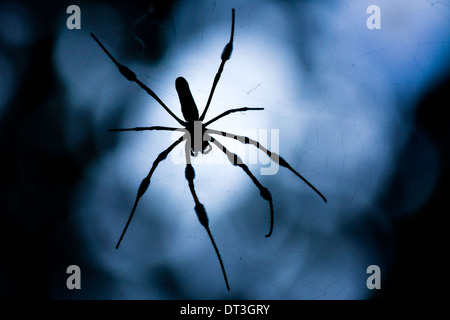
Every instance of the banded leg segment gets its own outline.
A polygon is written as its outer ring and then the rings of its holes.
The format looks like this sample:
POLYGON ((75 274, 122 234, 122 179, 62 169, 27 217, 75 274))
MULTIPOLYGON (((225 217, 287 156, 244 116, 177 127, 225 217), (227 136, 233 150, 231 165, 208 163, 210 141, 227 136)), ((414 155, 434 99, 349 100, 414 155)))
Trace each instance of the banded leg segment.
POLYGON ((205 229, 210 239, 215 251, 221 267, 226 286, 228 291, 230 291, 230 288, 227 277, 223 262, 217 246, 215 242, 209 227, 209 222, 207 214, 204 206, 199 200, 195 190, 194 184, 195 172, 190 160, 190 156, 189 151, 190 145, 189 140, 187 140, 186 149, 186 163, 185 176, 188 182, 189 187, 195 203, 195 208, 194 208, 200 223, 205 229))
POLYGON ((314 191, 322 198, 324 202, 328 202, 327 201, 326 197, 304 177, 294 169, 293 170, 292 166, 279 155, 276 153, 272 152, 263 146, 257 141, 245 136, 236 135, 222 131, 208 129, 207 134, 214 134, 221 135, 228 138, 231 138, 245 144, 251 144, 265 153, 269 156, 271 160, 288 169, 292 172, 299 178, 302 180, 314 191))
POLYGON ((204 124, 205 127, 214 122, 232 113, 239 112, 247 111, 252 110, 264 110, 264 108, 255 108, 244 107, 240 108, 230 109, 210 120, 204 124))
POLYGON ((217 72, 214 79, 210 93, 208 98, 207 103, 203 112, 199 119, 199 120, 203 121, 206 115, 208 109, 210 105, 215 89, 219 81, 225 65, 226 61, 230 59, 233 48, 234 31, 235 21, 235 10, 233 7, 232 12, 232 19, 231 34, 229 42, 225 46, 221 55, 221 63, 217 72))
POLYGON ((273 229, 274 221, 274 214, 272 197, 270 191, 262 185, 258 180, 251 172, 247 166, 242 161, 240 157, 236 154, 230 151, 218 141, 212 137, 208 136, 211 142, 223 152, 227 155, 229 161, 235 166, 239 166, 250 178, 254 184, 259 188, 260 194, 262 198, 269 202, 270 210, 270 228, 269 233, 265 237, 270 237, 272 233, 273 229))
POLYGON ((144 127, 124 128, 120 128, 110 129, 107 131, 112 132, 131 131, 154 131, 152 130, 159 131, 181 131, 186 132, 186 130, 184 129, 170 127, 156 126, 152 126, 150 127, 144 127))
POLYGON ((187 138, 183 135, 165 150, 161 152, 153 163, 152 167, 149 172, 147 176, 143 179, 139 187, 135 201, 130 215, 115 248, 118 249, 121 242, 124 236, 131 221, 135 211, 138 203, 140 199, 144 194, 150 185, 151 177, 159 163, 164 160, 171 151, 181 142, 187 138))
POLYGON ((117 67, 122 75, 128 80, 137 84, 145 91, 163 107, 177 122, 184 126, 187 124, 176 116, 152 90, 139 80, 134 72, 130 69, 124 65, 120 64, 104 46, 97 38, 93 33, 89 33, 92 37, 117 67))

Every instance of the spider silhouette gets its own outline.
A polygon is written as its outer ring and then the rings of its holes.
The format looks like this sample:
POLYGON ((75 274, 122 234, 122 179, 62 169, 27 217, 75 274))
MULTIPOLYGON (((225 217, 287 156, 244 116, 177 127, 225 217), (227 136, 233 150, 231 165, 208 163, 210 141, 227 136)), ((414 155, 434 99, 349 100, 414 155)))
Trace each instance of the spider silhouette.
POLYGON ((139 201, 149 187, 151 178, 159 163, 164 160, 173 149, 182 142, 186 140, 185 153, 186 161, 185 176, 195 204, 194 208, 199 221, 206 231, 211 241, 220 264, 228 292, 230 288, 222 259, 209 227, 208 217, 204 206, 200 201, 196 193, 194 185, 195 172, 191 162, 191 156, 196 156, 200 153, 206 154, 212 150, 211 143, 228 156, 228 160, 234 165, 241 168, 250 178, 259 190, 261 197, 269 203, 270 211, 270 228, 266 238, 272 234, 274 221, 274 213, 271 193, 258 180, 250 171, 238 155, 228 150, 210 134, 219 135, 237 140, 242 143, 252 145, 267 154, 272 160, 291 171, 311 188, 326 202, 326 198, 308 181, 288 164, 283 158, 262 146, 259 142, 248 137, 236 135, 221 131, 207 129, 208 125, 232 113, 254 110, 261 110, 265 108, 252 108, 246 107, 230 109, 222 113, 208 121, 204 122, 205 117, 211 102, 213 95, 222 73, 226 62, 230 59, 233 47, 235 20, 235 10, 232 8, 232 19, 230 40, 225 46, 221 55, 221 63, 214 79, 206 105, 202 114, 200 115, 186 79, 182 77, 176 78, 175 85, 179 98, 184 121, 175 115, 152 90, 139 80, 133 71, 118 62, 102 44, 92 32, 91 36, 118 68, 121 74, 128 80, 137 84, 161 105, 183 128, 157 126, 113 129, 108 131, 148 131, 152 130, 167 131, 183 131, 184 135, 159 154, 146 177, 142 181, 138 189, 136 198, 130 215, 116 246, 118 248, 132 219, 139 201))

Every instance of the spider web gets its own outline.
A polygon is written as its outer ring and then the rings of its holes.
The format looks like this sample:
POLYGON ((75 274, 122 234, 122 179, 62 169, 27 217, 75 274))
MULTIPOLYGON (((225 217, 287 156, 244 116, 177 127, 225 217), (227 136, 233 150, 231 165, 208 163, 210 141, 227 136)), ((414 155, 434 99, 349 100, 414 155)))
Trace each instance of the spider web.
MULTIPOLYGON (((300 180, 282 167, 277 174, 265 176, 258 171, 265 157, 260 152, 249 167, 272 194, 275 208, 275 228, 272 238, 264 238, 269 226, 269 209, 257 189, 240 169, 229 165, 224 157, 214 154, 199 157, 194 164, 197 175, 195 180, 196 190, 210 217, 211 228, 225 264, 234 297, 252 299, 332 299, 363 298, 371 294, 366 286, 366 268, 373 263, 388 268, 390 252, 380 252, 377 238, 368 232, 367 220, 373 221, 389 243, 389 221, 376 200, 393 173, 395 159, 413 129, 411 115, 416 101, 438 76, 448 52, 448 2, 417 0, 413 1, 378 1, 381 10, 382 30, 368 30, 366 25, 368 1, 288 2, 255 1, 251 3, 194 1, 179 3, 164 27, 167 46, 163 59, 152 65, 145 64, 142 50, 138 59, 123 62, 138 74, 176 114, 180 115, 173 80, 185 75, 201 113, 220 60, 220 53, 229 38, 231 7, 236 7, 235 47, 215 93, 207 119, 233 107, 264 107, 265 111, 250 111, 229 116, 210 126, 216 129, 239 133, 246 132, 256 139, 266 139, 273 150, 277 143, 259 133, 259 129, 279 130, 279 153, 296 169, 306 176, 330 200, 326 204, 300 180)), ((193 202, 184 175, 184 163, 178 160, 182 146, 160 164, 128 230, 119 253, 114 253, 114 244, 127 218, 138 186, 154 159, 175 139, 168 132, 119 135, 117 146, 93 165, 79 193, 78 219, 93 257, 112 278, 111 290, 102 293, 102 297, 155 298, 228 298, 214 251, 193 210, 193 202)), ((57 57, 60 72, 71 86, 73 109, 96 104, 96 119, 103 119, 115 108, 125 105, 121 126, 128 127, 155 125, 175 125, 173 120, 144 93, 129 87, 107 59, 92 43, 80 38, 79 42, 92 51, 86 67, 57 57), (83 77, 84 81, 75 81, 73 77, 83 77), (107 87, 107 94, 99 95, 107 87)), ((119 51, 121 21, 110 7, 99 7, 96 12, 109 14, 96 27, 111 38, 112 52, 119 51)), ((404 202, 415 199, 408 208, 402 201, 399 214, 407 214, 429 197, 438 172, 431 170, 428 178, 420 180, 421 197, 405 193, 404 202)), ((221 139, 228 147, 250 156, 249 148, 221 139)), ((63 33, 58 52, 67 50, 74 39, 63 33)), ((434 160, 435 152, 424 138, 424 147, 434 160)), ((97 132, 96 142, 105 136, 97 132)))

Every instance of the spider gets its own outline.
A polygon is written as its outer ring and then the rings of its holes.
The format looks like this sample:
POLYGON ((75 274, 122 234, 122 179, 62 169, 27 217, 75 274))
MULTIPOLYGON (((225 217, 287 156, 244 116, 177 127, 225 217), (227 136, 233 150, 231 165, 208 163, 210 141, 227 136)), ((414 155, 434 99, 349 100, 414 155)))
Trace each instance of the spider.
POLYGON ((221 131, 207 129, 208 125, 232 113, 255 110, 261 110, 265 108, 253 108, 245 107, 230 109, 222 113, 208 121, 204 122, 205 117, 211 102, 213 95, 222 73, 226 62, 230 59, 233 47, 233 43, 235 23, 235 10, 232 9, 231 37, 229 41, 225 46, 221 55, 221 62, 214 79, 206 105, 202 114, 200 115, 190 90, 189 85, 185 78, 179 77, 175 80, 175 85, 179 98, 184 121, 175 115, 153 91, 137 78, 136 74, 132 70, 118 62, 92 32, 90 34, 100 47, 118 68, 121 74, 128 80, 137 84, 162 106, 183 128, 178 128, 159 126, 114 129, 109 129, 110 132, 125 131, 183 131, 184 135, 159 154, 146 177, 141 182, 137 192, 136 198, 129 217, 115 248, 118 249, 132 219, 139 201, 149 187, 152 176, 158 166, 176 146, 185 141, 185 154, 186 160, 185 177, 195 203, 194 209, 200 223, 206 231, 211 241, 220 264, 227 290, 231 291, 222 259, 209 227, 208 217, 204 206, 200 201, 196 193, 194 185, 195 172, 191 162, 191 156, 196 157, 199 153, 206 154, 212 150, 211 143, 225 154, 232 165, 240 167, 249 177, 259 190, 262 198, 268 202, 270 209, 270 230, 265 236, 270 237, 273 231, 274 217, 273 203, 271 194, 267 188, 263 186, 242 161, 238 155, 230 151, 210 134, 219 135, 240 141, 242 143, 252 145, 267 154, 271 160, 288 169, 307 184, 311 188, 327 203, 327 200, 313 185, 294 169, 280 156, 263 147, 259 142, 248 137, 236 135, 221 131))

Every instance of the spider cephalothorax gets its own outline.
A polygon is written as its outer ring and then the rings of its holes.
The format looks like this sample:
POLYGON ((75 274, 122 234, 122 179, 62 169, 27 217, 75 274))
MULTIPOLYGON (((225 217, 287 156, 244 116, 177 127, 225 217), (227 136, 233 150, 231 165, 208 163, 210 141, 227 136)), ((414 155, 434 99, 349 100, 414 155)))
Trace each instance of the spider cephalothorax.
POLYGON ((232 164, 239 167, 247 174, 258 189, 262 198, 268 201, 270 209, 270 228, 266 237, 270 236, 273 230, 274 216, 272 197, 268 189, 264 187, 250 171, 237 154, 229 151, 211 135, 218 135, 236 140, 242 143, 252 145, 264 152, 275 162, 288 169, 301 179, 310 187, 326 202, 326 198, 309 182, 295 170, 281 157, 262 146, 258 141, 249 138, 207 128, 208 125, 232 113, 253 110, 263 110, 263 108, 252 108, 244 107, 227 110, 205 123, 204 120, 216 87, 218 83, 226 61, 230 59, 232 53, 235 21, 235 10, 232 8, 232 23, 230 40, 226 45, 221 56, 221 63, 214 79, 210 93, 203 113, 200 115, 186 79, 179 76, 174 83, 179 97, 182 112, 185 122, 176 116, 161 100, 153 91, 138 79, 133 71, 118 62, 91 32, 93 38, 118 68, 122 75, 128 80, 136 83, 161 105, 183 128, 178 128, 158 126, 117 129, 110 129, 110 131, 145 131, 149 130, 182 131, 184 134, 166 149, 158 155, 146 177, 142 181, 138 189, 137 195, 130 215, 116 246, 118 248, 131 221, 139 201, 149 186, 151 178, 158 164, 165 159, 172 150, 182 142, 186 141, 185 151, 186 163, 185 176, 195 203, 194 208, 200 223, 206 230, 214 248, 221 267, 224 279, 228 290, 230 289, 225 269, 220 254, 210 230, 208 218, 204 205, 200 202, 195 190, 194 184, 195 172, 191 162, 191 156, 196 156, 200 153, 206 154, 211 151, 213 145, 226 154, 232 164))
POLYGON ((195 157, 200 153, 207 154, 212 150, 212 148, 207 137, 207 129, 205 125, 199 120, 195 120, 195 121, 187 123, 185 131, 187 135, 187 141, 189 142, 190 154, 195 157))

